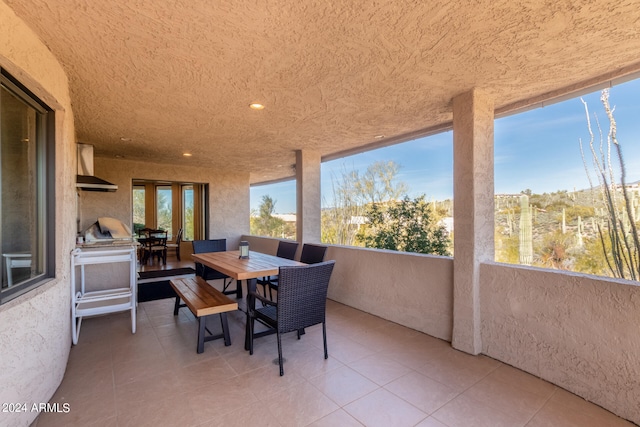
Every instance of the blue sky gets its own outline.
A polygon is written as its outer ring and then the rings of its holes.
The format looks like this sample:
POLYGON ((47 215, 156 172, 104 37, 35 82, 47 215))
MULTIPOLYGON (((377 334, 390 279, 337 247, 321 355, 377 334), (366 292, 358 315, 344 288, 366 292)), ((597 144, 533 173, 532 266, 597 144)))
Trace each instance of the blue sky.
MULTIPOLYGON (((589 134, 583 105, 580 97, 495 120, 495 193, 516 193, 529 188, 534 193, 539 193, 589 188, 588 180, 580 153, 579 141, 582 137, 584 149, 588 150, 589 134)), ((453 197, 453 132, 445 132, 440 134, 328 162, 322 163, 322 182, 323 206, 331 204, 331 177, 339 177, 344 170, 356 170, 363 172, 373 162, 393 160, 401 166, 398 179, 406 183, 412 198, 425 193, 428 200, 442 200, 453 197)), ((626 164, 627 182, 640 181, 640 83, 639 79, 612 87, 610 91, 610 104, 615 107, 614 116, 617 123, 617 133, 626 164)), ((295 180, 285 182, 251 188, 251 209, 257 209, 263 196, 267 194, 276 200, 276 213, 294 213, 296 209, 295 194, 295 180)), ((593 117, 596 112, 606 136, 610 127, 601 103, 599 90, 581 97, 588 103, 594 133, 599 144, 599 136, 593 117)), ((588 164, 592 172, 591 158, 587 157, 588 164)))

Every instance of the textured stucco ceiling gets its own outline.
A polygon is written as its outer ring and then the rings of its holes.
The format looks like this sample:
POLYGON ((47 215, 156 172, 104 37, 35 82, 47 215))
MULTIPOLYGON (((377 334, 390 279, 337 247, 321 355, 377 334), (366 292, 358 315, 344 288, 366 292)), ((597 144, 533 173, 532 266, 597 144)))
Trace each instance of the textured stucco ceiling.
POLYGON ((596 1, 521 0, 429 1, 408 0, 360 1, 151 0, 4 0, 41 38, 68 71, 78 141, 95 145, 96 155, 165 163, 181 163, 250 171, 252 183, 290 176, 296 149, 313 149, 326 156, 374 143, 375 134, 392 138, 445 124, 452 120, 451 98, 475 87, 493 95, 497 109, 627 67, 635 70, 640 50, 640 0, 596 1), (261 112, 247 108, 252 101, 267 105, 261 112), (190 159, 181 157, 185 150, 194 154, 190 159))

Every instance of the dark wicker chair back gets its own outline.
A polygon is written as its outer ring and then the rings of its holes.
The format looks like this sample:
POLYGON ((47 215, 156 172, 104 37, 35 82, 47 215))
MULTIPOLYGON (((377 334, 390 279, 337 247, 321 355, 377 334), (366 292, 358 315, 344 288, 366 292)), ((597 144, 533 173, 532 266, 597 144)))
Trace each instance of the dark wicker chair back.
MULTIPOLYGON (((295 256, 299 243, 297 242, 280 241, 278 247, 277 251, 276 256, 284 258, 293 260, 295 256)), ((278 276, 271 276, 269 277, 264 277, 257 280, 257 284, 263 286, 263 291, 266 296, 266 286, 269 286, 269 295, 271 300, 273 300, 272 290, 278 290, 278 276)))
POLYGON ((192 241, 194 253, 202 253, 213 252, 226 251, 226 239, 214 239, 210 240, 196 240, 192 241))
POLYGON ((276 256, 292 260, 294 259, 299 244, 298 242, 294 242, 280 241, 278 247, 277 251, 276 256))
POLYGON ((277 298, 277 328, 281 334, 298 330, 325 322, 326 300, 329 281, 336 261, 332 260, 307 266, 287 267, 281 267, 279 271, 279 286, 277 298))
MULTIPOLYGON (((193 246, 193 254, 226 251, 226 239, 214 239, 212 240, 195 240, 192 242, 193 246)), ((197 262, 195 263, 196 275, 202 277, 206 280, 226 279, 228 276, 218 271, 197 262)))
POLYGON ((326 246, 317 245, 313 244, 304 244, 302 250, 300 261, 307 264, 314 264, 322 262, 324 258, 327 248, 326 246))

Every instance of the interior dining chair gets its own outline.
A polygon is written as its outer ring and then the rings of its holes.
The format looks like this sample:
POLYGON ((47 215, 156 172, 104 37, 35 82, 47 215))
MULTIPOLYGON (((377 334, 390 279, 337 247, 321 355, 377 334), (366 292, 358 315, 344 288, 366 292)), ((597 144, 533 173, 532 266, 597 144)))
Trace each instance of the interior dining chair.
MULTIPOLYGON (((223 279, 223 287, 222 294, 229 295, 237 292, 235 290, 228 290, 229 285, 231 284, 233 279, 227 275, 197 262, 195 264, 196 275, 201 277, 205 280, 212 280, 223 279)), ((212 252, 219 252, 226 251, 226 239, 212 239, 210 240, 196 240, 192 241, 193 249, 193 254, 212 252)))
POLYGON ((166 245, 168 250, 171 249, 175 250, 175 253, 178 261, 180 261, 180 245, 182 240, 183 230, 181 227, 179 230, 174 243, 167 243, 166 245))
POLYGON ((138 258, 142 264, 146 264, 147 258, 146 258, 148 254, 147 251, 148 246, 147 245, 150 232, 154 230, 146 227, 137 231, 139 245, 138 258))
MULTIPOLYGON (((291 241, 280 241, 278 245, 276 256, 292 260, 295 258, 296 252, 300 243, 291 241)), ((277 289, 277 276, 266 276, 262 278, 257 280, 257 284, 262 285, 263 289, 263 293, 266 297, 266 291, 267 285, 269 288, 270 299, 273 300, 272 293, 271 289, 273 284, 277 289)))
POLYGON ((149 238, 151 241, 148 246, 149 256, 153 262, 154 255, 158 260, 158 263, 161 259, 163 263, 166 266, 167 244, 167 238, 168 232, 163 230, 155 230, 150 232, 149 238))
POLYGON ((247 322, 249 326, 248 337, 250 355, 253 355, 253 339, 273 333, 277 333, 278 355, 280 371, 280 376, 284 375, 282 349, 282 334, 296 331, 299 340, 303 329, 314 325, 322 323, 324 350, 324 359, 328 358, 326 331, 326 304, 328 285, 335 263, 334 259, 326 262, 302 266, 280 267, 279 272, 279 289, 276 302, 267 299, 256 292, 251 292, 248 297, 247 322), (254 333, 256 320, 270 328, 266 331, 254 333), (257 299, 264 305, 260 308, 254 307, 257 299))

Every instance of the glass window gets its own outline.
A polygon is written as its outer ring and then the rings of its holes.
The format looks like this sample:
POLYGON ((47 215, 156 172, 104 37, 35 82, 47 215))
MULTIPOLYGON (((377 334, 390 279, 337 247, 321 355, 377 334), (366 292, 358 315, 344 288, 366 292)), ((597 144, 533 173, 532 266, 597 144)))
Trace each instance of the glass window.
POLYGON ((205 238, 207 226, 206 220, 207 216, 207 198, 208 188, 206 184, 185 182, 163 182, 135 179, 132 183, 133 215, 134 228, 143 227, 167 230, 169 239, 176 240, 179 229, 183 230, 182 240, 190 241, 205 238))
POLYGON ((640 80, 634 80, 603 90, 597 90, 574 98, 496 120, 495 131, 495 261, 639 280, 640 270, 636 261, 640 253, 640 242, 637 231, 640 214, 640 167, 640 146, 635 141, 640 133, 639 112, 640 80))
POLYGON ((182 225, 183 231, 183 240, 187 240, 190 241, 194 240, 195 233, 194 212, 194 190, 193 185, 187 185, 182 187, 183 199, 182 203, 183 209, 183 213, 182 217, 183 221, 182 225))
POLYGON ((364 247, 449 256, 453 254, 453 143, 452 132, 448 131, 322 163, 322 243, 364 247))
POLYGON ((157 186, 156 189, 157 195, 156 199, 157 207, 157 229, 168 231, 168 238, 172 238, 172 190, 171 186, 157 186))
POLYGON ((0 215, 1 220, 0 237, 2 249, 2 282, 0 299, 3 303, 44 283, 44 279, 53 276, 54 268, 54 195, 53 186, 54 178, 53 137, 53 120, 53 113, 25 89, 3 72, 0 78, 0 179, 1 198, 0 215))
POLYGON ((251 186, 250 191, 251 214, 250 219, 250 234, 259 236, 272 237, 294 240, 296 239, 296 180, 289 180, 282 182, 251 186))
POLYGON ((137 234, 138 230, 145 228, 146 221, 145 216, 145 186, 133 186, 133 219, 134 233, 137 234))

